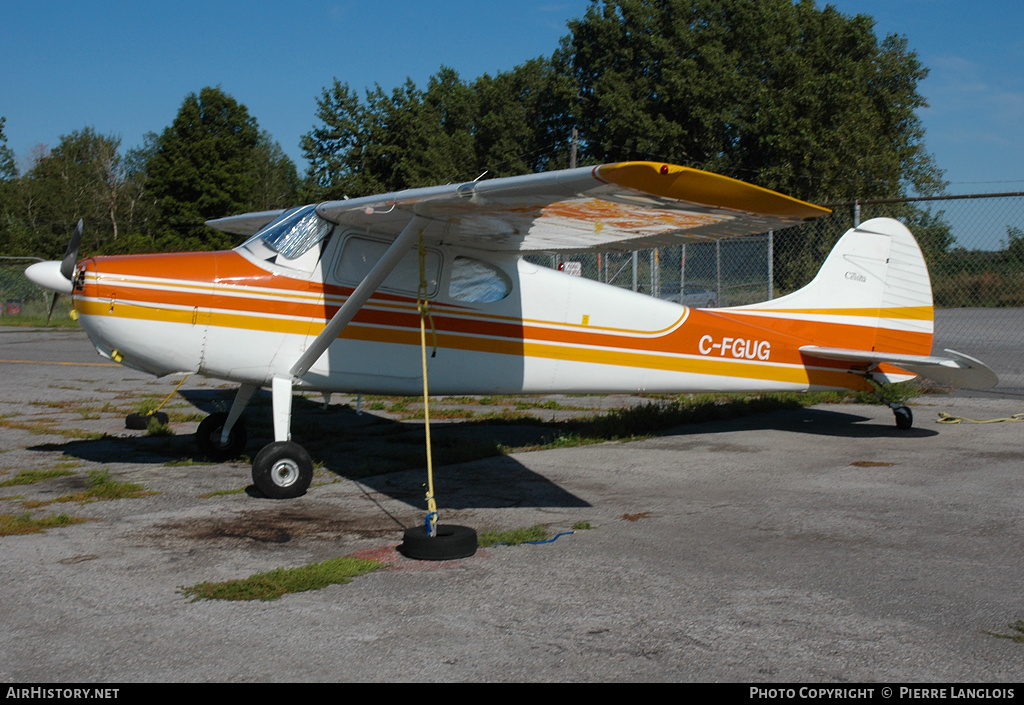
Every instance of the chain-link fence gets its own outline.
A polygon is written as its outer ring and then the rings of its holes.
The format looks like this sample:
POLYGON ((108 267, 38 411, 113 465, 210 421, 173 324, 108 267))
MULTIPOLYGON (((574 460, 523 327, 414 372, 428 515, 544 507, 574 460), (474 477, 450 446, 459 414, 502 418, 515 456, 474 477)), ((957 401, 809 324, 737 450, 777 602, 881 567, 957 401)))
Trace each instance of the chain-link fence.
MULTIPOLYGON (((23 270, 40 259, 27 257, 0 257, 0 324, 15 325, 46 325, 54 295, 29 281, 25 275, 23 270)), ((61 323, 69 318, 71 307, 70 296, 59 299, 53 311, 53 319, 61 323)))

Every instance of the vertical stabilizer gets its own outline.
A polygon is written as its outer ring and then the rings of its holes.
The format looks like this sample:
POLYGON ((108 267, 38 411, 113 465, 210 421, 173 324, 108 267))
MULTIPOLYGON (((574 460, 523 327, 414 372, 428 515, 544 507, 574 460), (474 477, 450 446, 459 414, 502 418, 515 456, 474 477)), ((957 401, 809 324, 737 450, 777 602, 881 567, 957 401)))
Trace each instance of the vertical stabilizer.
MULTIPOLYGON (((802 289, 774 300, 731 310, 763 313, 790 320, 838 324, 855 327, 857 332, 845 347, 921 355, 930 354, 933 330, 933 304, 929 273, 919 246, 910 231, 900 222, 889 218, 876 218, 848 231, 837 243, 812 281, 802 289)), ((830 340, 829 344, 835 344, 833 327, 823 326, 830 340)))

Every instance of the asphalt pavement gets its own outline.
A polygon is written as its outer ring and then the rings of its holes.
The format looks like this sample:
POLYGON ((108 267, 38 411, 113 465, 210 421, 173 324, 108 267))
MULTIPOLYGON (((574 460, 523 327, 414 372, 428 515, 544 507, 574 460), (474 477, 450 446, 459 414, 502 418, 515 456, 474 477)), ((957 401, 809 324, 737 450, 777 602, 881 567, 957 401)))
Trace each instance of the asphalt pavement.
MULTIPOLYGON (((435 478, 442 522, 499 530, 543 524, 553 535, 585 522, 591 526, 542 545, 495 546, 458 562, 420 562, 396 553, 404 528, 422 522, 424 472, 418 468, 367 476, 347 471, 344 430, 373 428, 394 440, 416 423, 369 409, 357 418, 350 400, 333 399, 317 432, 343 449, 322 463, 311 491, 297 500, 273 501, 250 492, 246 463, 201 464, 189 437, 207 407, 231 391, 217 381, 187 380, 167 438, 124 430, 124 412, 143 397, 168 395, 174 384, 103 363, 78 331, 0 329, 0 484, 27 470, 67 469, 69 474, 28 485, 0 486, 0 514, 40 516, 62 512, 91 520, 38 534, 0 536, 0 682, 65 682, 536 681, 922 682, 1015 683, 1024 677, 1024 646, 1014 625, 1024 618, 1024 485, 1020 425, 1014 422, 939 424, 939 412, 980 420, 1006 419, 1024 410, 1015 392, 984 397, 932 393, 914 400, 915 428, 899 432, 887 407, 830 405, 689 425, 640 441, 517 453, 439 467, 435 478), (388 567, 342 584, 266 602, 188 601, 178 587, 230 579, 344 555, 378 558, 388 567), (91 469, 142 485, 154 494, 132 499, 39 505, 80 491, 91 469)), ((467 419, 459 426, 485 436, 494 426, 467 419)), ((592 402, 598 405, 630 403, 621 398, 592 402)), ((317 404, 298 407, 314 419, 317 404)))

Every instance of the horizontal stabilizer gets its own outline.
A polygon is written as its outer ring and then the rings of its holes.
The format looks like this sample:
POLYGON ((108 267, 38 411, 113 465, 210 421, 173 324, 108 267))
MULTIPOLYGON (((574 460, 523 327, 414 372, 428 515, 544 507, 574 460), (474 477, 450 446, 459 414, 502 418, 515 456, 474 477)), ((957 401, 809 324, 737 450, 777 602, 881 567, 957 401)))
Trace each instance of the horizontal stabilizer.
POLYGON ((813 346, 802 346, 799 351, 811 356, 826 359, 865 363, 869 369, 883 363, 895 365, 907 371, 933 380, 941 384, 958 388, 987 389, 994 387, 998 382, 998 377, 988 366, 976 359, 961 353, 948 349, 944 351, 950 357, 934 356, 926 356, 884 352, 813 346))

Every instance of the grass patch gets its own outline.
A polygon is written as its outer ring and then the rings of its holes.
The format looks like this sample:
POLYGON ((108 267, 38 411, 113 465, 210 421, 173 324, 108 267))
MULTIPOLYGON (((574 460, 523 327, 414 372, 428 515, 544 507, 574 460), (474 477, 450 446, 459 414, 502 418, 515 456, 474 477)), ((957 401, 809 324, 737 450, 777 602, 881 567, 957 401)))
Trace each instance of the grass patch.
POLYGON ((204 465, 216 465, 220 463, 203 459, 199 460, 190 458, 182 458, 180 459, 167 461, 163 463, 163 466, 168 467, 178 467, 204 465))
POLYGON ((45 506, 55 503, 103 501, 127 498, 138 498, 157 494, 156 492, 148 491, 140 484, 128 482, 121 482, 113 479, 108 470, 95 470, 87 473, 87 489, 82 491, 58 497, 52 500, 44 501, 33 501, 25 502, 25 506, 31 508, 45 506))
POLYGON ((524 410, 538 409, 553 410, 563 410, 570 407, 566 407, 553 400, 532 402, 528 400, 524 401, 518 401, 514 404, 514 408, 521 411, 524 410))
POLYGON ((247 487, 242 487, 240 488, 214 491, 200 495, 200 498, 209 498, 221 496, 240 494, 244 493, 247 487))
POLYGON ((863 392, 857 393, 859 402, 871 404, 904 404, 910 399, 922 394, 922 389, 917 380, 909 380, 901 383, 882 385, 875 383, 868 379, 874 389, 874 393, 863 392))
POLYGON ((724 420, 784 410, 797 409, 821 403, 837 403, 850 399, 846 393, 821 392, 817 393, 784 393, 756 395, 707 394, 685 395, 668 402, 651 402, 625 409, 617 409, 581 420, 563 422, 564 432, 541 448, 566 447, 606 441, 641 439, 674 427, 717 420, 724 420))
POLYGON ((51 320, 47 322, 47 316, 43 314, 33 315, 7 316, 0 316, 0 326, 9 327, 65 328, 78 328, 78 323, 65 314, 63 316, 55 313, 51 320))
POLYGON ((531 527, 501 531, 495 530, 484 530, 478 534, 478 546, 487 547, 498 545, 516 545, 529 542, 546 540, 550 537, 547 529, 542 525, 536 525, 531 527))
POLYGON ((134 498, 152 495, 154 492, 147 491, 141 484, 117 481, 112 478, 108 470, 95 470, 87 473, 87 478, 88 489, 83 492, 88 499, 112 500, 124 498, 134 498))
POLYGON ((197 411, 185 411, 183 412, 171 410, 166 413, 168 413, 170 421, 177 423, 196 422, 200 422, 206 418, 207 414, 197 411))
POLYGON ((148 436, 169 436, 174 435, 174 431, 170 428, 168 424, 160 421, 156 415, 150 417, 147 425, 146 434, 148 436))
POLYGON ((76 474, 74 472, 64 469, 54 469, 52 470, 27 470, 19 472, 15 477, 0 482, 0 487, 6 487, 32 484, 54 478, 76 474))
POLYGON ((96 440, 104 437, 104 433, 87 432, 77 429, 64 429, 56 427, 57 419, 47 418, 41 419, 33 423, 13 421, 8 417, 0 418, 0 427, 23 430, 36 435, 58 435, 69 438, 92 440, 96 440))
POLYGON ((136 407, 136 412, 141 416, 149 416, 156 412, 160 407, 163 401, 162 397, 155 396, 151 396, 143 399, 136 407))
POLYGON ((0 536, 41 533, 49 529, 62 527, 90 520, 80 517, 73 517, 66 514, 62 514, 37 518, 33 518, 30 513, 26 512, 21 514, 0 514, 0 536))
POLYGON ((580 521, 573 524, 572 529, 575 531, 589 530, 593 528, 589 521, 580 521))
POLYGON ((985 633, 1000 638, 1008 639, 1017 643, 1024 643, 1024 620, 1018 620, 1008 626, 1014 633, 1004 633, 982 630, 985 633))
POLYGON ((480 397, 479 402, 481 405, 490 406, 497 406, 509 404, 513 404, 519 397, 512 395, 487 395, 480 397))
MULTIPOLYGON (((432 408, 430 414, 431 420, 460 419, 466 419, 475 417, 475 412, 471 410, 459 408, 451 408, 441 407, 439 408, 432 408)), ((404 418, 409 419, 423 419, 426 415, 422 408, 405 414, 404 418)))
POLYGON ((197 585, 179 587, 179 593, 191 598, 193 602, 204 599, 215 599, 236 601, 261 600, 265 601, 276 600, 285 594, 319 589, 334 584, 345 584, 357 577, 384 567, 383 563, 348 557, 340 557, 296 568, 282 568, 241 579, 216 583, 206 582, 197 585))

